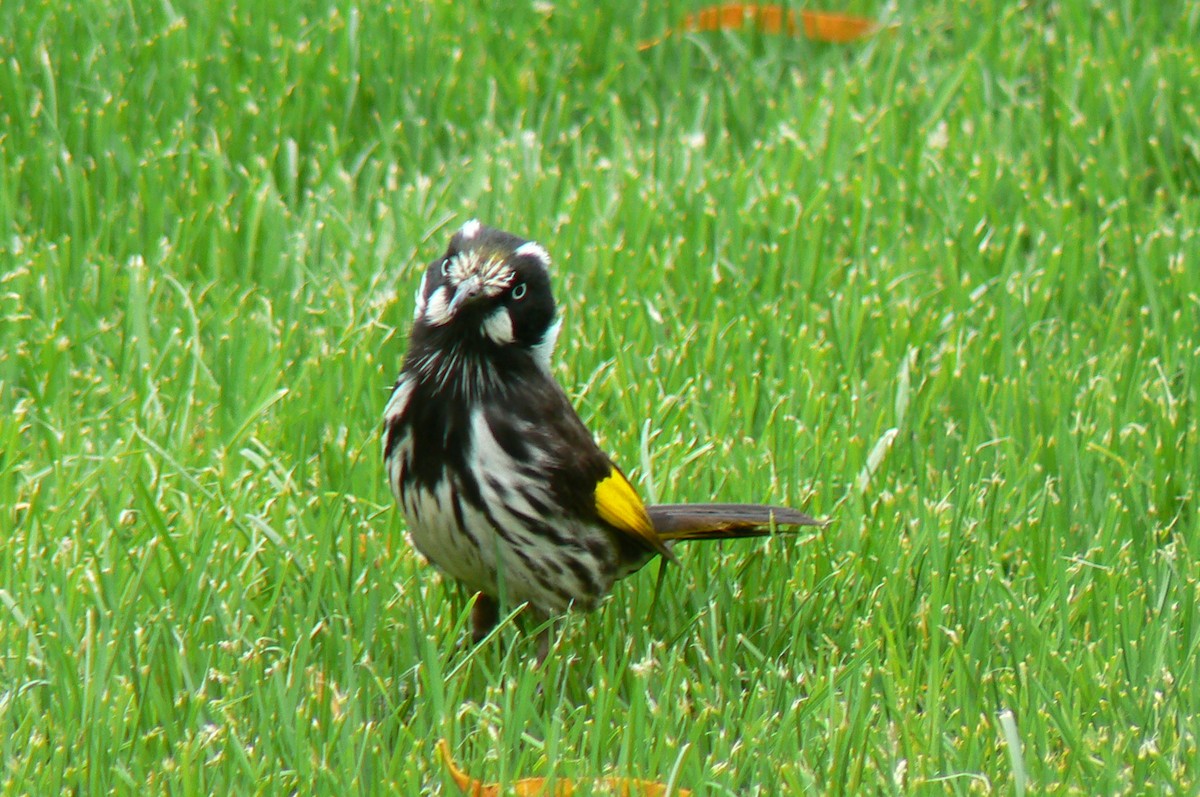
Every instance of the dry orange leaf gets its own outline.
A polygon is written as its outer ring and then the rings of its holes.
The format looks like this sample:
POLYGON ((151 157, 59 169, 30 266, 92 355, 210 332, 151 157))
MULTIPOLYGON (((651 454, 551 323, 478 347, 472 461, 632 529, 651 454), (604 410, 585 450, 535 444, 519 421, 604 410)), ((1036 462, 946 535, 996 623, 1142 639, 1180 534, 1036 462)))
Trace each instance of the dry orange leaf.
MULTIPOLYGON (((863 37, 875 30, 875 23, 871 20, 853 15, 803 10, 796 12, 783 6, 748 3, 726 3, 703 9, 684 18, 678 31, 694 31, 739 30, 747 26, 754 26, 766 33, 774 34, 785 33, 792 36, 802 33, 812 40, 829 43, 847 43, 863 37)), ((645 50, 659 43, 661 39, 639 45, 639 50, 645 50)), ((666 37, 673 31, 667 31, 666 37)))
MULTIPOLYGON (((664 797, 667 793, 667 785, 638 779, 609 777, 594 779, 587 784, 593 789, 602 788, 620 797, 664 797)), ((462 792, 470 797, 499 797, 501 790, 499 784, 485 784, 471 777, 458 768, 451 755, 450 746, 445 738, 437 742, 437 751, 451 777, 462 792)), ((569 781, 559 781, 551 794, 546 791, 547 784, 545 778, 528 778, 510 784, 507 792, 520 797, 545 797, 549 794, 553 797, 571 797, 575 791, 576 785, 569 781)), ((680 797, 691 797, 690 790, 678 788, 673 792, 680 797)))

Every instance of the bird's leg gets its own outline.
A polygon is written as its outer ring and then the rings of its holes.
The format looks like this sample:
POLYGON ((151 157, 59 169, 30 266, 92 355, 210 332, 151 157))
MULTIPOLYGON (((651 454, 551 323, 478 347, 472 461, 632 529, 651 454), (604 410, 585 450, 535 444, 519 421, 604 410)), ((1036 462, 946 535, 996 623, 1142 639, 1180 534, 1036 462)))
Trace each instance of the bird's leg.
POLYGON ((551 617, 536 611, 530 611, 531 619, 535 628, 540 626, 540 631, 537 632, 537 639, 536 665, 539 669, 549 655, 553 635, 556 630, 557 622, 551 617))
POLYGON ((471 613, 472 639, 475 644, 479 644, 496 626, 499 620, 499 612, 496 600, 482 592, 476 594, 471 613))
MULTIPOLYGON (((472 643, 478 644, 492 632, 499 622, 499 605, 496 599, 482 592, 477 592, 471 610, 472 643)), ((535 627, 542 628, 537 634, 537 644, 536 665, 540 667, 549 654, 553 634, 555 630, 555 623, 548 616, 533 610, 528 610, 527 619, 533 622, 535 627)))
POLYGON ((548 656, 550 648, 550 639, 553 628, 551 624, 538 634, 537 641, 537 652, 536 664, 539 669, 548 656))

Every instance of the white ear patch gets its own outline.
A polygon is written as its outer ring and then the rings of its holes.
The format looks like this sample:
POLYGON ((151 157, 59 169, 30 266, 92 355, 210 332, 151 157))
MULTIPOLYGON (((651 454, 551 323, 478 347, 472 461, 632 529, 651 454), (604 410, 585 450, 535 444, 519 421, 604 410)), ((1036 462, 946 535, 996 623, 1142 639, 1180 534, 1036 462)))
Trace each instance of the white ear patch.
POLYGON ((481 228, 481 225, 479 221, 475 219, 471 219, 462 225, 459 231, 459 235, 464 239, 472 239, 478 234, 481 228))
POLYGON ((543 336, 542 341, 531 347, 535 359, 548 374, 551 370, 551 359, 562 324, 562 318, 560 317, 554 320, 543 336))
POLYGON ((420 320, 425 313, 426 307, 425 291, 428 277, 428 270, 422 278, 415 295, 414 320, 420 320))
POLYGON ((425 305, 423 316, 426 322, 433 326, 440 326, 445 324, 450 320, 448 304, 448 290, 446 286, 439 286, 432 294, 425 305))
POLYGON ((549 269, 551 265, 551 259, 546 249, 536 242, 530 241, 522 244, 514 250, 514 255, 519 257, 524 256, 529 256, 539 260, 543 267, 549 269))
POLYGON ((512 319, 506 307, 499 307, 490 314, 483 322, 483 333, 498 345, 507 345, 513 343, 515 339, 512 319))

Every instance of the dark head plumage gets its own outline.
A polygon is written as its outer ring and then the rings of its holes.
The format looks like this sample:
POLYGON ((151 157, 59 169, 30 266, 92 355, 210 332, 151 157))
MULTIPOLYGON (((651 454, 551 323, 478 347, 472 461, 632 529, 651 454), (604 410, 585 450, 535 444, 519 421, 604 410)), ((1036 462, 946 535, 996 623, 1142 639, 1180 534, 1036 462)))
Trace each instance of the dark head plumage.
POLYGON ((429 265, 416 296, 414 331, 449 336, 471 346, 478 344, 484 347, 517 347, 531 350, 541 361, 547 362, 557 333, 557 314, 549 277, 550 259, 545 249, 536 243, 472 220, 463 225, 452 237, 445 254, 429 265))

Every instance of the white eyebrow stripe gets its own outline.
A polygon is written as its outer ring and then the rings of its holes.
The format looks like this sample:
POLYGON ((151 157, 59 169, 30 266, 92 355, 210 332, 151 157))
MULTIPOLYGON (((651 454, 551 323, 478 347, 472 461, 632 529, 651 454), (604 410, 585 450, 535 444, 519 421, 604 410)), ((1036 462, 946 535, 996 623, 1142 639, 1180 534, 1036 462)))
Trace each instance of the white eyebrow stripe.
POLYGON ((481 228, 480 222, 476 219, 471 219, 464 223, 458 233, 465 239, 472 239, 478 234, 481 228))
POLYGON ((513 251, 516 256, 530 256, 540 261, 544 267, 549 268, 551 264, 551 259, 546 249, 536 242, 530 241, 522 244, 513 251))

